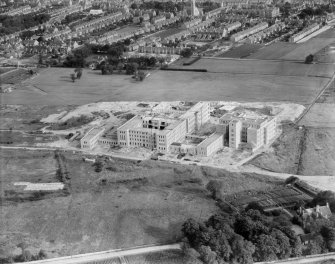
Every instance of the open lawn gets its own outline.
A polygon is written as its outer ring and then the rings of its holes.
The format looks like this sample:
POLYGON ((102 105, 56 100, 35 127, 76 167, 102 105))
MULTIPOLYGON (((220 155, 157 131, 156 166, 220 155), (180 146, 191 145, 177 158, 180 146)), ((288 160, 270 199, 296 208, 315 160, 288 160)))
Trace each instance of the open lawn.
POLYGON ((286 42, 277 42, 270 45, 266 46, 265 46, 249 56, 250 57, 246 57, 250 59, 270 60, 274 60, 279 59, 296 48, 298 44, 286 42))
POLYGON ((243 58, 247 57, 252 54, 258 51, 263 46, 260 44, 244 44, 240 46, 232 49, 220 55, 219 56, 219 57, 232 58, 243 58))
POLYGON ((185 66, 182 68, 189 69, 207 69, 208 72, 217 73, 224 73, 238 75, 251 74, 255 75, 259 75, 260 79, 265 75, 283 76, 283 80, 286 76, 309 77, 331 77, 334 73, 335 69, 335 65, 323 64, 306 64, 299 62, 277 61, 247 60, 231 59, 208 58, 204 58, 197 61, 189 66, 185 66))
POLYGON ((118 75, 102 76, 99 71, 84 70, 83 77, 74 83, 70 79, 69 73, 73 69, 59 68, 48 69, 11 93, 1 94, 1 103, 6 104, 53 105, 79 105, 101 101, 159 101, 164 100, 168 101, 181 100, 189 101, 208 100, 243 101, 286 101, 304 104, 310 103, 319 90, 327 83, 328 78, 313 77, 308 75, 318 75, 329 76, 334 66, 276 63, 267 62, 263 64, 252 61, 237 61, 221 59, 203 59, 190 66, 196 68, 209 67, 212 72, 208 73, 156 71, 142 82, 135 81, 128 75, 118 75), (289 76, 280 76, 285 74, 289 76))
POLYGON ((299 60, 304 61, 306 57, 310 54, 314 54, 326 47, 330 44, 334 42, 335 38, 335 34, 334 37, 330 37, 326 38, 316 37, 309 40, 303 43, 299 44, 297 44, 298 46, 292 51, 288 53, 279 59, 288 60, 299 60))
POLYGON ((303 129, 299 129, 293 126, 285 126, 282 135, 273 143, 272 150, 261 154, 252 160, 250 163, 261 168, 272 171, 282 173, 288 173, 311 176, 316 175, 334 176, 335 168, 335 148, 334 144, 335 140, 335 128, 327 128, 307 127, 303 129))
POLYGON ((293 61, 292 60, 304 61, 307 55, 316 53, 327 46, 335 41, 335 29, 332 28, 302 43, 298 43, 278 42, 264 47, 260 49, 253 54, 246 58, 254 59, 269 60, 273 59, 293 61))
MULTIPOLYGON (((168 243, 179 238, 181 225, 185 220, 191 217, 201 221, 218 211, 215 201, 211 199, 205 187, 209 180, 216 179, 224 183, 225 192, 229 194, 249 189, 269 189, 282 182, 275 178, 251 174, 235 173, 230 173, 217 169, 173 164, 155 161, 145 161, 140 163, 121 160, 106 161, 102 172, 96 173, 91 163, 85 163, 80 156, 64 153, 65 162, 70 178, 70 195, 65 197, 57 197, 50 199, 1 206, 2 213, 0 229, 2 245, 1 250, 9 253, 17 251, 16 245, 24 240, 29 244, 28 249, 34 253, 42 248, 46 250, 49 257, 59 256, 156 243, 168 243)), ((15 168, 21 173, 20 180, 24 180, 22 168, 29 174, 45 164, 45 174, 50 173, 54 163, 50 154, 45 154, 50 161, 42 160, 34 166, 34 162, 42 157, 35 157, 31 151, 20 151, 20 159, 26 159, 23 164, 30 164, 26 166, 11 166, 10 175, 15 174, 15 168)), ((5 164, 18 155, 14 151, 3 150, 1 158, 5 164)), ((6 176, 7 182, 12 178, 6 176)), ((46 181, 51 177, 46 175, 46 181)), ((6 175, 6 169, 2 173, 6 175)), ((43 175, 43 169, 39 174, 43 175)))

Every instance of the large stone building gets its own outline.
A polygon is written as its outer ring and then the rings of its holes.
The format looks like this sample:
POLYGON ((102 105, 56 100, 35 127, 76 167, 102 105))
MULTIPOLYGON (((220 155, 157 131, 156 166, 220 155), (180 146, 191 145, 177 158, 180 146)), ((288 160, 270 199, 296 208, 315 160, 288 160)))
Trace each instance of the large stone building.
POLYGON ((252 150, 256 150, 262 146, 269 144, 271 140, 275 138, 277 130, 275 117, 256 114, 253 112, 245 110, 238 110, 232 113, 228 113, 222 116, 219 121, 222 130, 221 131, 226 139, 228 139, 228 144, 230 148, 239 149, 242 143, 247 143, 252 150))
MULTIPOLYGON (((103 136, 104 128, 92 128, 81 140, 81 147, 85 149, 93 149, 99 143, 108 146, 113 146, 117 145, 121 147, 142 147, 154 150, 160 153, 166 153, 179 151, 184 152, 184 148, 187 144, 184 141, 189 137, 191 133, 196 131, 204 124, 210 120, 210 107, 208 102, 199 102, 185 112, 181 113, 177 112, 171 117, 165 114, 156 113, 151 115, 146 115, 142 116, 136 115, 125 123, 117 128, 110 138, 103 136), (184 142, 180 145, 177 144, 184 142)), ((192 150, 196 155, 208 156, 223 146, 222 142, 223 138, 221 134, 216 134, 209 137, 204 137, 199 141, 197 145, 191 144, 192 150)))

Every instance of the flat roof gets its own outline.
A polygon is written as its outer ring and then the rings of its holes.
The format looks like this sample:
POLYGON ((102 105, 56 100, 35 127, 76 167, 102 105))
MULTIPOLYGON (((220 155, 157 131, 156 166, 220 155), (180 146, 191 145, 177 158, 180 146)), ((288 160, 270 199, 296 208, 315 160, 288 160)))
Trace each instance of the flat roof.
POLYGON ((82 139, 82 140, 86 140, 89 141, 98 134, 104 131, 105 129, 106 128, 99 127, 95 127, 90 130, 88 132, 82 139))
POLYGON ((198 145, 201 146, 205 147, 211 144, 215 141, 221 137, 223 137, 223 135, 222 134, 218 134, 216 133, 207 138, 198 145))

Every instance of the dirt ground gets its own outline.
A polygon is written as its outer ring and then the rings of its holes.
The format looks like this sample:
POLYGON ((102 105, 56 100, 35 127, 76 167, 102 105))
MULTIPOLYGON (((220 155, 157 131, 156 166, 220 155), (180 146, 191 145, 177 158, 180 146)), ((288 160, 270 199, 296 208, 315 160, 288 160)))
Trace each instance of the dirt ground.
MULTIPOLYGON (((102 172, 96 173, 91 163, 85 163, 80 156, 64 153, 66 166, 71 178, 71 194, 68 196, 2 206, 0 240, 5 242, 0 247, 7 252, 17 252, 16 245, 23 241, 27 242, 32 253, 38 252, 41 248, 47 251, 49 257, 60 256, 154 243, 168 243, 177 239, 180 235, 181 224, 190 217, 200 220, 205 219, 218 210, 216 204, 209 196, 205 188, 206 183, 211 179, 222 180, 225 184, 227 194, 249 189, 269 188, 274 185, 278 184, 279 180, 271 177, 226 172, 218 169, 180 165, 155 161, 145 161, 140 163, 128 161, 114 160, 106 163, 102 172)), ((20 155, 12 151, 3 150, 1 159, 3 164, 7 164, 2 175, 2 181, 26 180, 35 181, 41 177, 47 181, 52 177, 54 164, 52 160, 52 153, 32 155, 32 151, 20 151, 20 155), (16 160, 24 165, 15 166, 16 160)))

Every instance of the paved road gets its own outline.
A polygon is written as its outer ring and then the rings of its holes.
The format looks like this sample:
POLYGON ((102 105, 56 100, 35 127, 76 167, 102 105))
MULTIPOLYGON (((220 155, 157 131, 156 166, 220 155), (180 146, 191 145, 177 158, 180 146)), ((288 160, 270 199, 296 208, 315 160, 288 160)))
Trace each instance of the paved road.
POLYGON ((122 250, 122 249, 111 250, 77 255, 64 257, 28 262, 25 263, 34 264, 81 264, 100 261, 105 261, 110 259, 121 258, 127 256, 143 254, 148 253, 159 252, 169 250, 181 250, 181 244, 171 244, 169 245, 159 245, 145 246, 122 250))

